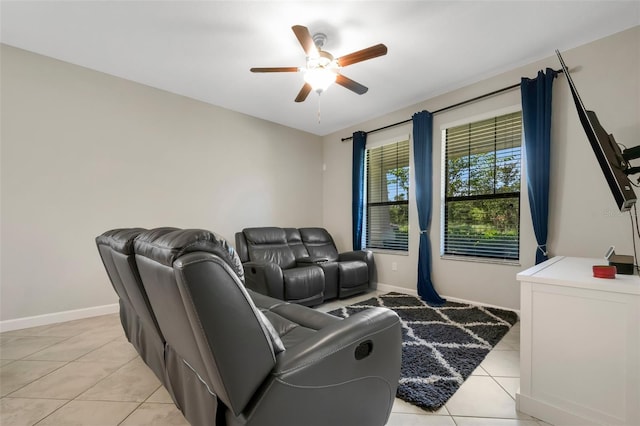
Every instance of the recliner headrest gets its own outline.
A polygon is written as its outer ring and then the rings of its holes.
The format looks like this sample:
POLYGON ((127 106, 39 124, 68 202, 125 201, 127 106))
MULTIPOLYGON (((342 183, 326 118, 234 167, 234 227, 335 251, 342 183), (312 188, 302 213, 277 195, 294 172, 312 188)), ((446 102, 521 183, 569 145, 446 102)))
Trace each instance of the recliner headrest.
POLYGON ((136 237, 142 232, 147 230, 143 228, 120 228, 107 231, 95 238, 98 245, 105 245, 120 253, 127 255, 132 255, 134 252, 134 247, 133 243, 136 237))
POLYGON ((284 228, 285 233, 287 241, 290 244, 302 244, 302 239, 299 231, 295 228, 284 228))
POLYGON ((186 253, 201 251, 215 254, 229 264, 242 282, 244 282, 244 271, 240 260, 234 248, 222 237, 208 230, 196 229, 189 229, 181 230, 173 228, 158 228, 140 234, 134 243, 136 254, 168 266, 172 266, 175 260, 186 253))
POLYGON ((287 240, 285 231, 283 228, 275 227, 260 227, 256 228, 246 228, 242 230, 249 245, 250 244, 257 245, 268 244, 287 244, 287 240))
POLYGON ((334 244, 331 236, 326 229, 322 228, 314 227, 308 228, 300 228, 299 231, 301 236, 304 243, 316 244, 323 243, 329 243, 334 244))

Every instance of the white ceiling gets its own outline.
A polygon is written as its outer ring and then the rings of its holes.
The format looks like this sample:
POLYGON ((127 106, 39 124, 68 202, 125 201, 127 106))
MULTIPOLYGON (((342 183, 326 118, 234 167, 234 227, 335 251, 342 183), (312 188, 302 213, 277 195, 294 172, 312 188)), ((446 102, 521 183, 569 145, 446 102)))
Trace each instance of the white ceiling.
POLYGON ((319 135, 324 135, 419 102, 510 69, 553 55, 555 49, 565 50, 640 24, 640 1, 628 1, 309 1, 1 1, 1 42, 17 47, 319 135), (297 24, 307 26, 311 33, 324 32, 329 38, 324 48, 336 57, 382 42, 388 47, 388 55, 342 68, 342 73, 368 87, 368 93, 359 96, 340 86, 333 85, 320 98, 313 92, 303 104, 293 101, 303 84, 301 73, 256 74, 249 72, 249 67, 304 66, 306 56, 290 28, 297 24), (318 124, 318 106, 322 120, 318 124))

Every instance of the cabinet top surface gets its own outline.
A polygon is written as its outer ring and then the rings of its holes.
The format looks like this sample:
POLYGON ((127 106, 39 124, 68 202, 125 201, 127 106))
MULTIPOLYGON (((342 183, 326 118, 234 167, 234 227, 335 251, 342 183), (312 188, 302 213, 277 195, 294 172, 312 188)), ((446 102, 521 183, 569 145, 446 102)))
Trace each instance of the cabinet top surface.
POLYGON ((563 286, 576 287, 596 290, 640 295, 640 277, 637 275, 626 275, 616 274, 615 279, 606 279, 593 277, 592 266, 597 265, 607 265, 606 259, 568 257, 558 256, 530 268, 517 274, 517 279, 520 281, 549 284, 563 286))

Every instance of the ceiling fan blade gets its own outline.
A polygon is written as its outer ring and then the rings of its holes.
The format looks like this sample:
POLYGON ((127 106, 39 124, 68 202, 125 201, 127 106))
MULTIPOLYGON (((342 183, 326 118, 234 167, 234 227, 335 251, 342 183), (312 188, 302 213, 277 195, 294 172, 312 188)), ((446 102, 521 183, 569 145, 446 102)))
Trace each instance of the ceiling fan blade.
POLYGON ((305 83, 304 85, 297 96, 295 100, 295 102, 303 102, 307 97, 311 91, 312 89, 311 85, 309 83, 305 83))
POLYGON ((295 72, 299 71, 299 67, 265 67, 261 68, 251 68, 250 71, 258 73, 263 72, 295 72))
POLYGON ((361 95, 367 92, 368 88, 355 81, 348 78, 341 74, 337 74, 336 83, 360 95, 361 95))
POLYGON ((307 27, 299 25, 294 25, 292 29, 303 48, 307 56, 317 56, 318 51, 314 41, 307 27))
POLYGON ((380 56, 386 55, 387 51, 387 47, 383 44, 379 44, 374 46, 373 46, 348 54, 337 59, 339 66, 343 67, 359 62, 374 58, 380 56))

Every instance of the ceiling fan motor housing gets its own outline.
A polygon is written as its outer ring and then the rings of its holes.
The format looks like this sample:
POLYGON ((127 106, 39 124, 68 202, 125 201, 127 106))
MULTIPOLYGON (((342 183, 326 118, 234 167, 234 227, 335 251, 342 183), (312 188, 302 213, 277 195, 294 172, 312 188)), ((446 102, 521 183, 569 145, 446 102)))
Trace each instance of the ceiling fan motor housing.
POLYGON ((317 33, 312 36, 313 41, 318 49, 319 50, 321 50, 324 45, 326 44, 327 38, 326 34, 322 33, 317 33))

